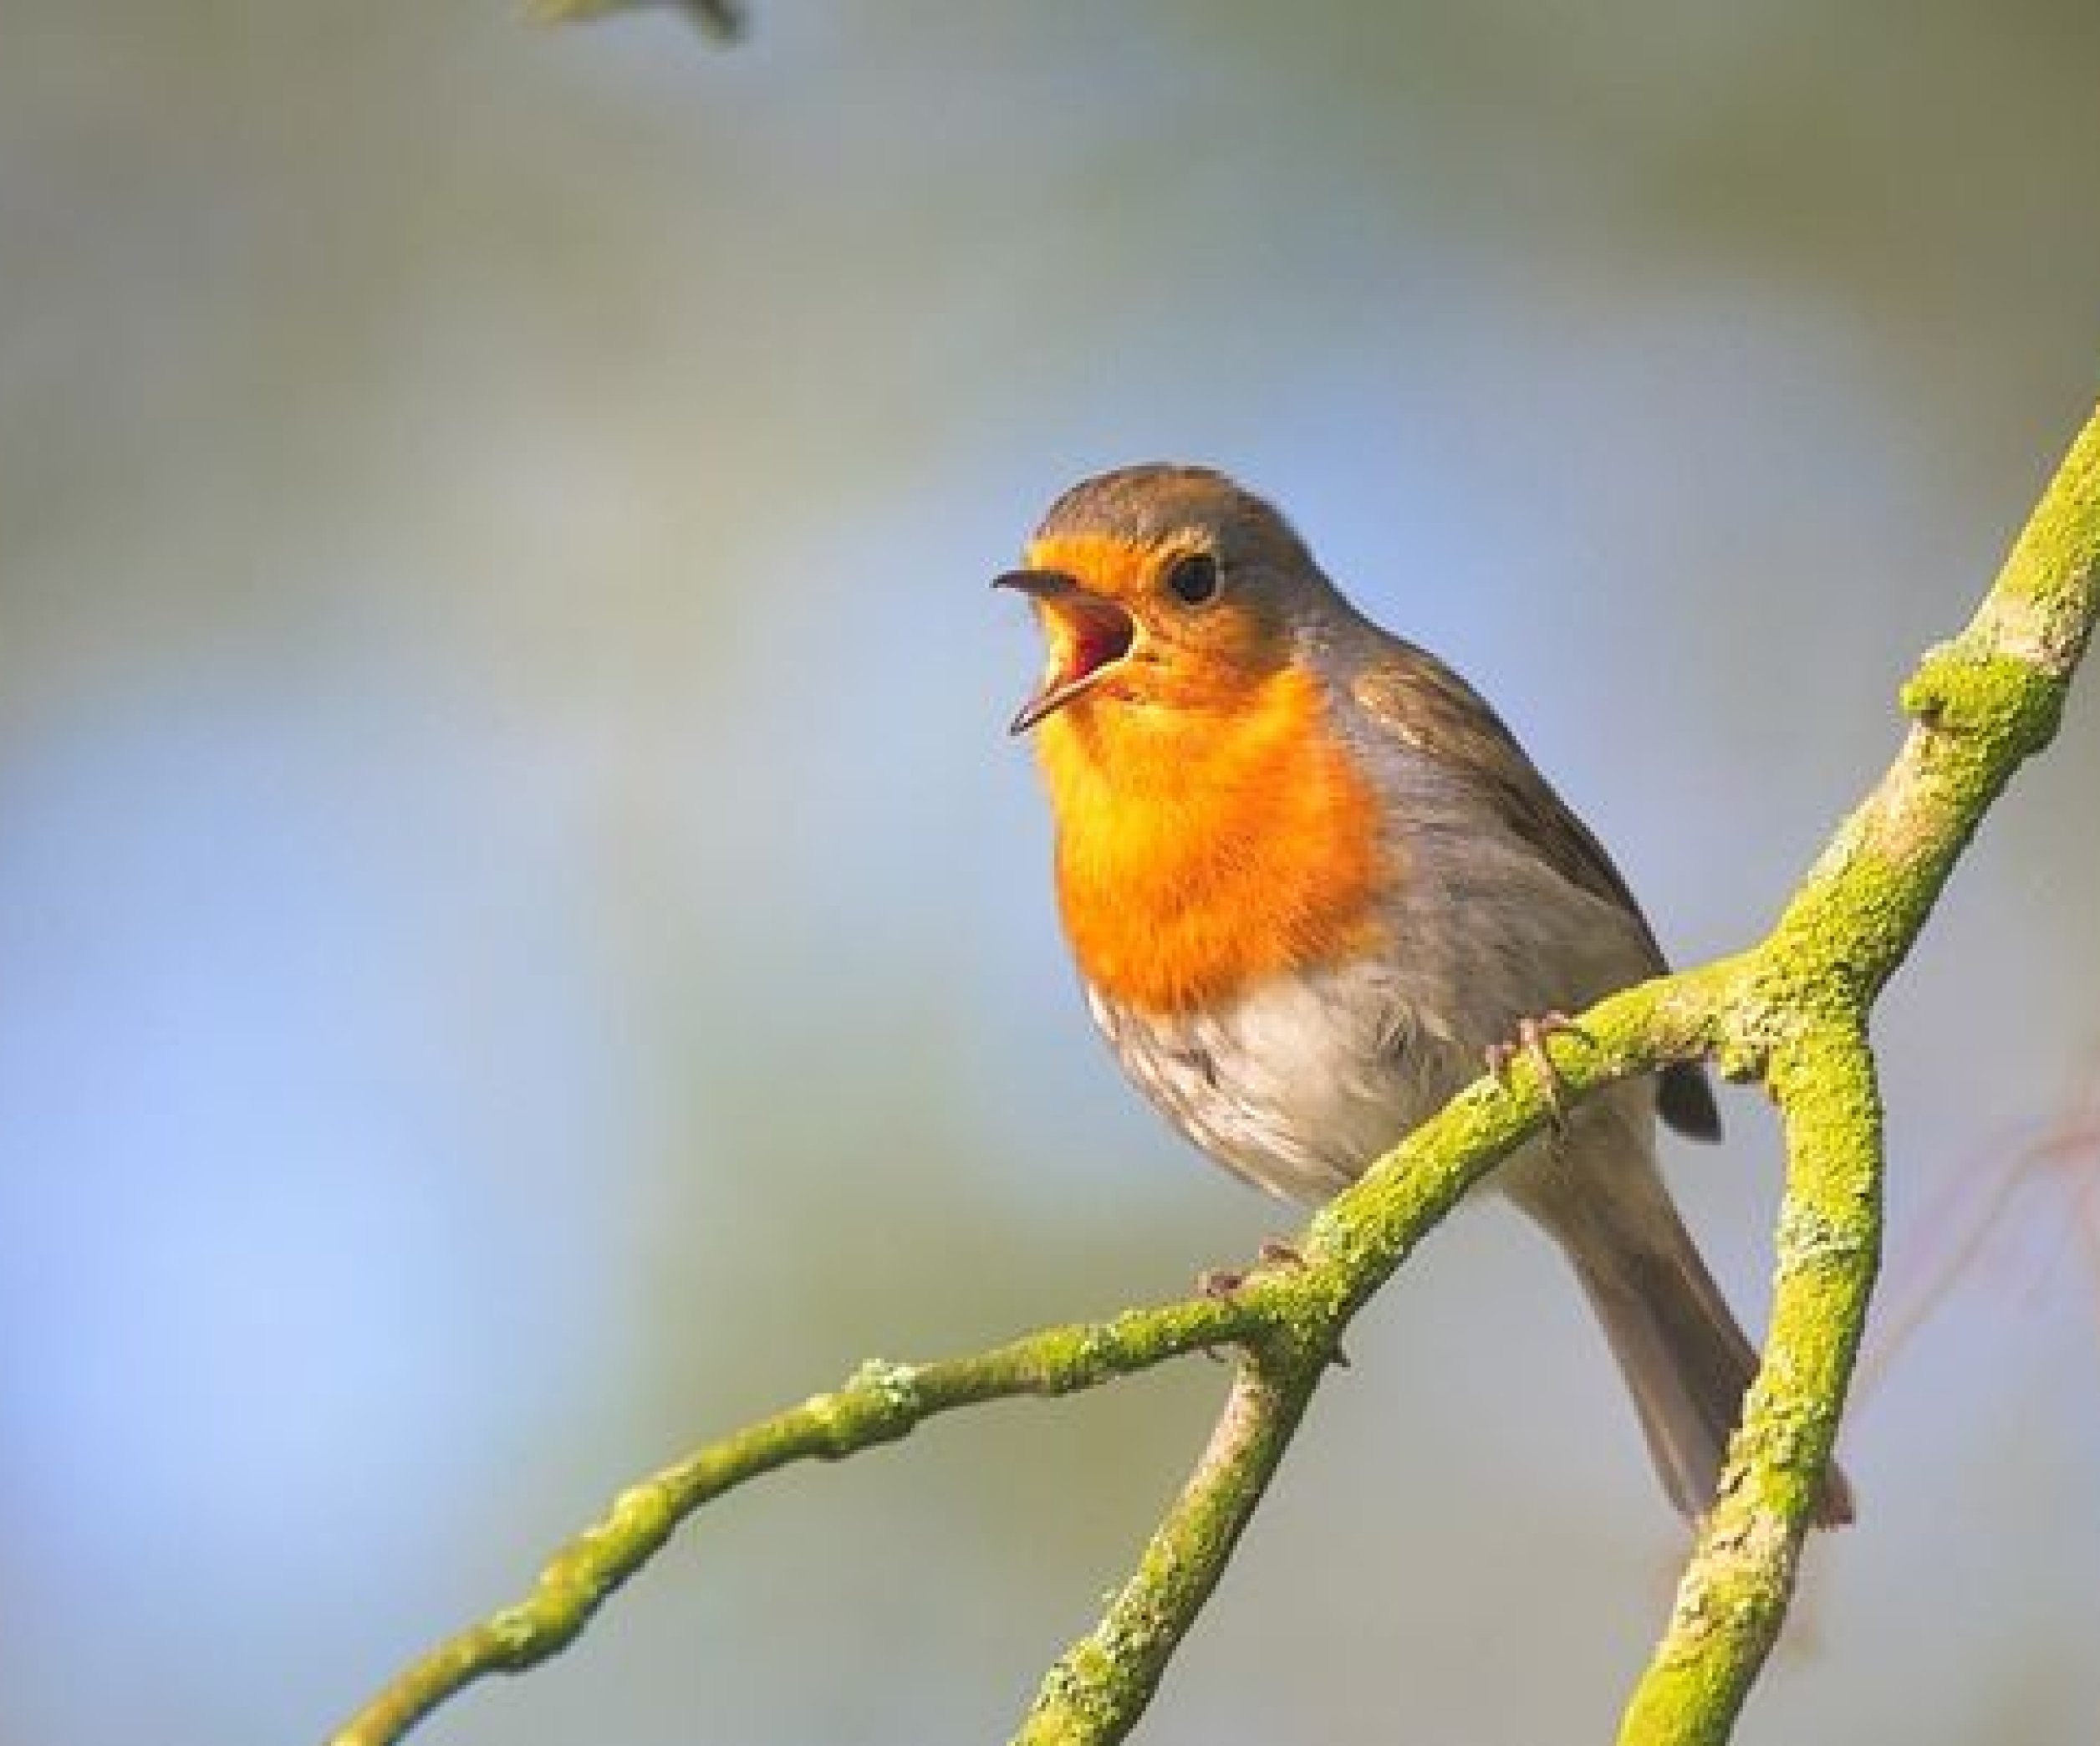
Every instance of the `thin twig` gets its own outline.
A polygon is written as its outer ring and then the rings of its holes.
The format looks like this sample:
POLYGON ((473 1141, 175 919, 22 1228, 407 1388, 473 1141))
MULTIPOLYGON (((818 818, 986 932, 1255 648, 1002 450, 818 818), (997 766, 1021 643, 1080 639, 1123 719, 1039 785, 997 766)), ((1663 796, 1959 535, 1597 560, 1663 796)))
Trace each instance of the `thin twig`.
POLYGON ((1067 1652, 1047 1674, 1033 1707, 1014 1739, 1014 1746, 1055 1746, 1076 1739, 1120 1739, 1147 1707, 1174 1652, 1215 1587, 1287 1449, 1319 1379, 1321 1361, 1267 1363, 1257 1351, 1244 1359, 1213 1435, 1189 1481, 1152 1537, 1136 1569, 1095 1629, 1067 1652))

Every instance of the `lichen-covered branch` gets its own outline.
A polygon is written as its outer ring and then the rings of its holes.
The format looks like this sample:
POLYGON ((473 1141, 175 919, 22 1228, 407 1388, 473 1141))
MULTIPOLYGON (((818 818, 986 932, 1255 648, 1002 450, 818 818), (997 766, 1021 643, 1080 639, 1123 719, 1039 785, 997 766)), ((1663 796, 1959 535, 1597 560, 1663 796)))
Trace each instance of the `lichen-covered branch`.
MULTIPOLYGON (((2100 415, 2082 433, 1975 620, 1957 638, 1929 654, 1903 695, 1914 726, 1894 764, 1806 876, 1771 935, 1747 953, 1645 984, 1598 1004, 1549 1044, 1567 1100, 1681 1058, 1710 1054, 1731 1077, 1762 1080, 1781 1109, 1787 1145, 1772 1325, 1716 1502, 1687 1568, 1665 1635, 1624 1718, 1622 1746, 1709 1746, 1725 1740, 1784 1619, 1802 1534, 1830 1455, 1878 1260, 1882 1164, 1878 1105, 1866 1026, 1872 1003, 1912 946, 1965 841, 2021 761, 2048 743, 2100 606, 2100 415)), ((1070 1393, 1200 1349, 1238 1348, 1236 1378, 1208 1449, 1099 1625, 1053 1668, 1017 1738, 1031 1746, 1092 1746, 1126 1736, 1217 1581, 1355 1313, 1474 1183, 1548 1119, 1544 1089, 1526 1065, 1506 1085, 1477 1082, 1313 1217, 1291 1262, 1261 1269, 1239 1289, 1037 1333, 986 1353, 919 1366, 869 1363, 841 1387, 721 1440, 623 1493, 608 1517, 556 1555, 528 1599, 456 1636, 405 1671, 335 1737, 334 1746, 387 1746, 473 1679, 530 1666, 563 1648, 694 1510, 747 1481, 795 1460, 839 1458, 898 1439, 935 1415, 998 1397, 1070 1393)))
POLYGON ((1725 1009, 1724 1059, 1760 1071, 1782 1111, 1789 1157, 1777 1235, 1772 1327, 1719 1496, 1689 1562, 1664 1636, 1622 1724, 1621 1746, 1716 1746, 1725 1739, 1783 1621, 1802 1534, 1843 1406, 1878 1260, 1883 1166, 1879 1106, 1866 1028, 1870 1005, 1916 940, 1960 851, 2020 764, 2053 738, 2071 676, 2100 615, 2100 413, 2079 435, 1970 626, 1927 655, 1903 694, 1914 725, 1894 763, 1807 875, 1771 936, 1746 962, 1752 974, 1725 1009))
POLYGON ((621 1493, 605 1517, 563 1546, 545 1565, 529 1597, 452 1637, 415 1662, 333 1738, 332 1746, 386 1746, 466 1685, 492 1672, 522 1671, 566 1647, 608 1597, 658 1551, 680 1523, 706 1503, 751 1480, 798 1460, 835 1460, 901 1438, 928 1418, 957 1408, 1017 1396, 1052 1396, 1081 1390, 1191 1351, 1231 1345, 1259 1329, 1251 1307, 1228 1296, 1202 1296, 1094 1323, 1053 1328, 974 1356, 915 1366, 869 1361, 840 1386, 710 1444, 621 1493))
MULTIPOLYGON (((1351 1316, 1473 1183, 1545 1122, 1552 1111, 1535 1075, 1521 1068, 1506 1087, 1486 1080, 1471 1088, 1314 1218, 1292 1261, 1259 1269, 1230 1294, 1203 1294, 1096 1321, 1047 1329, 981 1354, 916 1366, 870 1361, 840 1386, 711 1443, 620 1493, 607 1515, 553 1555, 528 1596, 443 1642, 404 1670, 333 1737, 329 1746, 391 1746, 439 1705, 482 1677, 525 1670, 566 1647, 608 1598, 698 1509, 750 1480, 798 1460, 842 1458, 897 1440, 935 1416, 995 1399, 1076 1392, 1193 1352, 1239 1347, 1246 1355, 1218 1435, 1104 1627, 1074 1652, 1045 1692, 1027 1738, 1038 1742, 1117 1740, 1136 1718, 1173 1649, 1207 1597, 1351 1316)), ((1708 979, 1696 973, 1617 995, 1579 1018, 1578 1033, 1556 1041, 1566 1099, 1701 1049, 1708 979)))
POLYGON ((1777 1284, 1765 1355, 1715 1504, 1682 1578, 1663 1641, 1623 1721, 1620 1746, 1716 1746, 1725 1740, 1786 1616, 1805 1525, 1810 1518, 1852 1373, 1878 1256, 1881 1223, 1879 1115, 1871 1054, 1857 1025, 1808 1026, 1771 1059, 1769 1081, 1782 1109, 1789 1167, 1776 1242, 1777 1284))
POLYGON ((1190 1478, 1147 1545, 1135 1572, 1114 1598, 1097 1628, 1066 1652, 1049 1672, 1014 1746, 1061 1746, 1067 1742, 1119 1739, 1127 1733, 1149 1701, 1170 1660, 1213 1589, 1290 1442, 1328 1356, 1323 1353, 1273 1362, 1256 1353, 1244 1359, 1212 1437, 1190 1478))

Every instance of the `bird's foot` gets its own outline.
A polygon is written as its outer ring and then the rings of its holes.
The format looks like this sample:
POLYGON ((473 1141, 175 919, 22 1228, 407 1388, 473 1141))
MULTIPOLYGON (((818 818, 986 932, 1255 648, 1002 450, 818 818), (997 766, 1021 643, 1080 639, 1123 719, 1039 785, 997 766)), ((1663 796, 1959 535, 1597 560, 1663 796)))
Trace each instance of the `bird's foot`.
MULTIPOLYGON (((1203 1295, 1216 1299, 1230 1299, 1262 1269, 1273 1267, 1302 1268, 1308 1264, 1303 1254, 1295 1247, 1280 1240, 1264 1241, 1257 1249, 1255 1267, 1245 1269, 1208 1269, 1197 1276, 1196 1289, 1203 1295)), ((1329 1361, 1338 1368, 1348 1368, 1351 1361, 1338 1344, 1329 1361)), ((1203 1348, 1207 1355, 1220 1361, 1222 1356, 1215 1348, 1203 1348)))
POLYGON ((1578 1033, 1578 1028, 1565 1013, 1552 1009, 1538 1015, 1524 1017, 1518 1022, 1516 1041, 1491 1044, 1483 1053, 1488 1072, 1500 1083, 1506 1085, 1509 1064, 1521 1054, 1529 1061, 1540 1078, 1555 1135, 1565 1134, 1567 1125, 1564 1100, 1565 1081, 1547 1049, 1547 1039, 1557 1033, 1578 1033))
POLYGON ((1200 1294, 1216 1299, 1233 1296, 1262 1267, 1281 1265, 1301 1267, 1306 1264, 1303 1256, 1291 1244, 1272 1239, 1259 1245, 1255 1266, 1244 1269, 1207 1269, 1196 1277, 1196 1287, 1200 1294))

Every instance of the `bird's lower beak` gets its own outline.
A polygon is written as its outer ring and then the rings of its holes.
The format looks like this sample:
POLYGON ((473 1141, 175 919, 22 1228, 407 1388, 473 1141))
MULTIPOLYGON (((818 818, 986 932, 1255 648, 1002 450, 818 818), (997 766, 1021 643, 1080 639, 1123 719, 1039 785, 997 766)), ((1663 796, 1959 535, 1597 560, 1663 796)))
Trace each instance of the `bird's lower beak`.
POLYGON ((1015 715, 1008 731, 1016 735, 1025 733, 1092 688, 1129 654, 1136 636, 1136 623, 1129 611, 1114 601, 1090 591, 1063 571, 1024 569, 1002 574, 991 585, 1025 594, 1035 603, 1048 646, 1049 660, 1042 686, 1015 715))

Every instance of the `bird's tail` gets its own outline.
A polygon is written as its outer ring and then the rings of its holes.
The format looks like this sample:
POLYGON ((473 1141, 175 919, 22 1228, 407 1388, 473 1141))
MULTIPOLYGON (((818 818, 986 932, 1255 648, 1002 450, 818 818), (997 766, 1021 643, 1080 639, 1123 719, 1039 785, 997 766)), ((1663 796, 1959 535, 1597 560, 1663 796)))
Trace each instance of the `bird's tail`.
MULTIPOLYGON (((1629 1386, 1654 1465, 1674 1504, 1695 1520, 1712 1507, 1728 1442, 1741 1419, 1743 1400, 1758 1360, 1659 1181, 1652 1178, 1657 1192, 1639 1220, 1637 1239, 1619 1225, 1605 1242, 1599 1227, 1591 1223, 1582 1243, 1562 1239, 1629 1386)), ((1850 1483, 1834 1463, 1827 1473, 1815 1519, 1820 1527, 1842 1526, 1853 1519, 1850 1483)))

